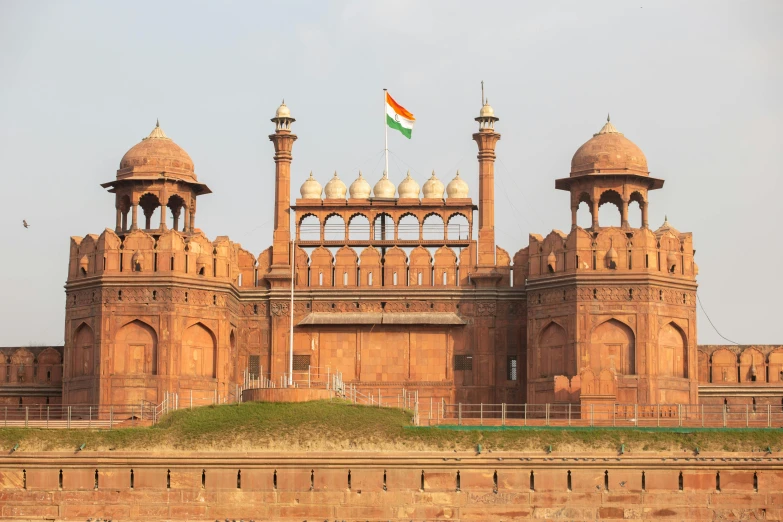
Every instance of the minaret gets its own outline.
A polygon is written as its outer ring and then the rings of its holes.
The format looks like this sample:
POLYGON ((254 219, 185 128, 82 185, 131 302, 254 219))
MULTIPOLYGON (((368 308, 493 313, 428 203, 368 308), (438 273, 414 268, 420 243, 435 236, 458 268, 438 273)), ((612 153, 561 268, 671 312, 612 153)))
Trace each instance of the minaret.
POLYGON ((268 137, 274 143, 275 153, 275 201, 273 242, 271 271, 266 278, 272 280, 283 279, 287 282, 291 279, 290 256, 290 243, 291 239, 290 226, 290 166, 292 159, 292 146, 297 136, 291 132, 291 124, 295 121, 283 100, 281 106, 277 109, 275 117, 270 120, 276 124, 275 133, 268 137))
MULTIPOLYGON (((494 176, 495 148, 497 142, 501 136, 495 132, 494 123, 499 120, 494 114, 493 108, 489 105, 488 100, 483 99, 483 104, 479 116, 475 119, 479 124, 479 131, 473 135, 473 139, 477 142, 479 150, 478 156, 479 164, 479 220, 477 264, 479 273, 487 273, 492 271, 495 266, 494 208, 494 176)), ((483 81, 482 83, 482 99, 483 97, 483 81)))

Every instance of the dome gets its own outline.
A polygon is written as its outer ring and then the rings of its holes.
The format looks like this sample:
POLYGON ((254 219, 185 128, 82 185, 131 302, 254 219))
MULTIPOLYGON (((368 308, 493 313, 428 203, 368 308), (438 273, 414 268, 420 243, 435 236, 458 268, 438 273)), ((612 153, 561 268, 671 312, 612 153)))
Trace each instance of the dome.
POLYGON ((445 188, 443 184, 436 176, 434 170, 433 171, 431 177, 424 183, 423 188, 423 198, 433 198, 442 199, 444 195, 445 188))
POLYGON ((288 108, 283 100, 281 104, 278 108, 275 115, 275 118, 291 118, 291 113, 289 108, 288 108))
POLYGON ((314 177, 311 170, 308 178, 302 185, 300 188, 300 194, 303 199, 321 199, 322 187, 314 177))
POLYGON ((172 177, 195 180, 194 165, 192 160, 188 154, 168 137, 160 127, 158 122, 156 126, 149 135, 125 153, 121 161, 117 175, 118 179, 132 176, 137 173, 158 176, 162 173, 172 177))
POLYGON ((648 176, 649 172, 645 155, 640 148, 619 132, 607 117, 607 123, 589 140, 580 147, 573 156, 571 164, 571 177, 596 173, 605 174, 632 174, 648 176))
POLYGON ((665 218, 664 223, 654 232, 655 236, 659 237, 665 234, 665 233, 669 233, 675 237, 679 237, 680 233, 678 230, 671 226, 668 221, 668 217, 666 215, 665 218))
POLYGON ((468 194, 469 188, 466 182, 460 178, 459 171, 457 171, 455 178, 449 183, 446 189, 448 198, 468 198, 468 194))
POLYGON ((420 187, 416 181, 410 176, 409 170, 405 179, 399 184, 398 189, 398 193, 400 198, 418 198, 420 191, 420 187))
POLYGON ((489 105, 488 101, 488 99, 482 107, 480 113, 480 118, 483 118, 494 117, 494 109, 489 105))
POLYGON ((395 187, 392 182, 388 179, 386 171, 383 176, 376 184, 373 189, 374 196, 377 198, 395 198, 395 187))
POLYGON ((339 178, 336 171, 335 172, 333 178, 327 183, 324 189, 325 199, 345 199, 347 190, 346 186, 339 178))
POLYGON ((354 199, 366 199, 370 197, 371 193, 371 187, 367 181, 363 178, 361 170, 357 179, 351 184, 349 189, 350 197, 354 199))

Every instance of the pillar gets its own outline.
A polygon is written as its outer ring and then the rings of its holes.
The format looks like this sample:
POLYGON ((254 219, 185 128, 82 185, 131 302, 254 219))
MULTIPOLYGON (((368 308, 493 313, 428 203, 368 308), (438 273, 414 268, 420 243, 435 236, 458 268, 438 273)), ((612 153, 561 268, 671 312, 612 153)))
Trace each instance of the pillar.
POLYGON ((647 202, 641 202, 640 207, 641 205, 642 217, 642 228, 648 228, 648 206, 647 202))
POLYGON ((132 221, 131 230, 138 230, 137 217, 138 219, 138 204, 134 203, 132 206, 132 221))
POLYGON ((184 218, 184 225, 183 232, 187 233, 191 232, 190 221, 190 210, 186 205, 184 208, 183 206, 184 218))
POLYGON ((473 139, 477 142, 479 150, 478 156, 479 166, 479 220, 478 243, 478 267, 483 267, 495 266, 494 206, 494 180, 495 146, 501 135, 495 132, 493 127, 481 126, 479 132, 473 135, 473 139))
POLYGON ((115 232, 119 233, 120 232, 122 231, 122 212, 121 210, 118 206, 116 209, 116 219, 115 232))
POLYGON ((572 206, 571 208, 572 230, 576 228, 577 227, 577 223, 578 205, 576 206, 572 206))
POLYGON ((297 136, 291 133, 290 124, 294 118, 282 117, 271 120, 276 122, 276 132, 268 137, 273 143, 275 151, 274 159, 275 163, 275 198, 272 267, 272 272, 280 272, 280 276, 290 277, 290 270, 286 269, 290 262, 290 255, 289 251, 291 238, 290 231, 290 169, 292 158, 292 147, 297 136))
POLYGON ((629 228, 630 226, 628 220, 628 211, 629 201, 626 199, 622 199, 621 208, 621 228, 629 228))
POLYGON ((166 219, 166 211, 167 207, 165 204, 161 204, 160 207, 160 214, 161 212, 160 221, 160 230, 164 230, 167 228, 166 219))
POLYGON ((597 199, 594 197, 590 204, 591 204, 592 230, 598 229, 599 225, 598 215, 599 213, 599 207, 597 199))

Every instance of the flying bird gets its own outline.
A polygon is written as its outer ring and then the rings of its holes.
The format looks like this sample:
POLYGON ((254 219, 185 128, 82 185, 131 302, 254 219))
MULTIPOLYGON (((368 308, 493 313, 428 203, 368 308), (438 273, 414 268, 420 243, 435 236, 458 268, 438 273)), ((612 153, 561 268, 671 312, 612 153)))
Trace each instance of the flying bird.
POLYGON ((26 220, 23 220, 23 224, 24 228, 29 228, 29 225, 26 220))

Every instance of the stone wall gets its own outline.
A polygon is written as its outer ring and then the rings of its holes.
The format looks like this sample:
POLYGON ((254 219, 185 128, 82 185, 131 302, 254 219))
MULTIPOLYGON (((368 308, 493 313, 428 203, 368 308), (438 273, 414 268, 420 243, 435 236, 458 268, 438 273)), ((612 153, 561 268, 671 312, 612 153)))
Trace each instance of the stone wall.
POLYGON ((83 520, 97 517, 125 520, 243 519, 248 520, 528 520, 532 519, 595 520, 673 519, 680 520, 776 520, 783 516, 783 466, 776 457, 759 453, 739 454, 647 454, 618 456, 614 454, 484 454, 480 456, 450 453, 398 454, 354 453, 268 455, 263 453, 154 455, 134 453, 84 451, 76 454, 50 453, 17 453, 0 457, 0 514, 7 519, 83 520))

